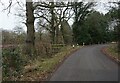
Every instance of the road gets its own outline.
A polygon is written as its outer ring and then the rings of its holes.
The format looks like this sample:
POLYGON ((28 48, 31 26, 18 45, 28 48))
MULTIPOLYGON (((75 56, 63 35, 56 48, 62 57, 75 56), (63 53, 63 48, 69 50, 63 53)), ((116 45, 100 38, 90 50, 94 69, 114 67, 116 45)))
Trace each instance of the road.
POLYGON ((118 81, 118 64, 113 61, 106 56, 101 52, 101 48, 107 45, 94 45, 92 46, 86 46, 82 48, 68 57, 64 62, 56 71, 52 76, 50 79, 50 81, 118 81))

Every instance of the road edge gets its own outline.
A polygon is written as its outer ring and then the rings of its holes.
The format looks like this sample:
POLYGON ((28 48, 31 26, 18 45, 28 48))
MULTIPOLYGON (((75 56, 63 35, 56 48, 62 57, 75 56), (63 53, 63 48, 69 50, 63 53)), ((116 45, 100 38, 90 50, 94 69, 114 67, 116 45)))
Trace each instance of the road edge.
POLYGON ((83 46, 79 48, 74 50, 65 56, 63 60, 59 63, 57 65, 53 71, 51 72, 53 73, 50 73, 45 81, 50 81, 50 79, 57 70, 64 62, 66 59, 74 53, 81 49, 83 46))
POLYGON ((110 53, 107 52, 107 47, 103 47, 101 50, 104 55, 105 55, 113 61, 120 65, 120 61, 117 57, 113 57, 110 53))

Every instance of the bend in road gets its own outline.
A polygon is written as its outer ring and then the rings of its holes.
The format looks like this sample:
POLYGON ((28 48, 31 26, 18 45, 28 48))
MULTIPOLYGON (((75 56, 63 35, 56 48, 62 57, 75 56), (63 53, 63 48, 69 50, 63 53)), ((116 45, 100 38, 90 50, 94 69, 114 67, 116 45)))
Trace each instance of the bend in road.
POLYGON ((86 46, 82 48, 76 52, 74 53, 65 60, 64 62, 57 70, 53 75, 50 80, 51 81, 118 81, 118 64, 117 64, 110 59, 101 52, 102 47, 107 46, 105 45, 94 45, 92 46, 86 46))

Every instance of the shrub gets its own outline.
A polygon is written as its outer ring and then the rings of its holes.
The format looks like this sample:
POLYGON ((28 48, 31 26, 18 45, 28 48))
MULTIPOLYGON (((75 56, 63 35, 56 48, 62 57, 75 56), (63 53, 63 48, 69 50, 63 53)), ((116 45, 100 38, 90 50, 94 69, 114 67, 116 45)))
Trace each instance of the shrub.
POLYGON ((10 80, 14 77, 16 77, 21 73, 23 66, 24 63, 22 62, 24 62, 21 58, 21 56, 18 48, 17 50, 16 47, 9 47, 11 48, 7 48, 3 49, 2 53, 3 61, 2 66, 3 64, 3 80, 10 80))
POLYGON ((36 43, 35 48, 36 46, 36 55, 42 57, 46 57, 47 56, 48 57, 52 55, 51 46, 52 45, 48 43, 38 42, 40 43, 36 43))

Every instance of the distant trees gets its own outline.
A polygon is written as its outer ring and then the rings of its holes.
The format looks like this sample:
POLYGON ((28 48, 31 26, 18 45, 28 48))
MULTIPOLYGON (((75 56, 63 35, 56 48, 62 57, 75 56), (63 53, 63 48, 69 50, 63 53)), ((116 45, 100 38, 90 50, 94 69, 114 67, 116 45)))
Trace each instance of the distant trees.
POLYGON ((14 27, 12 32, 14 32, 16 36, 15 37, 16 44, 21 44, 25 43, 25 40, 26 34, 23 28, 19 26, 16 26, 15 29, 14 27))
POLYGON ((91 13, 91 14, 86 20, 86 21, 85 25, 88 25, 84 27, 87 27, 88 29, 88 33, 90 36, 91 40, 89 42, 93 44, 96 43, 94 44, 100 43, 104 43, 108 41, 109 39, 108 40, 108 35, 107 34, 109 33, 108 29, 109 31, 108 26, 108 24, 106 18, 103 14, 101 14, 99 12, 95 12, 91 13))
POLYGON ((5 44, 11 44, 13 41, 13 37, 11 37, 10 32, 5 30, 2 30, 2 42, 3 46, 5 44))
MULTIPOLYGON (((26 42, 26 54, 30 56, 34 55, 36 49, 35 48, 35 42, 36 38, 35 37, 39 35, 39 41, 43 40, 42 39, 43 31, 44 29, 44 32, 48 33, 51 39, 49 40, 51 43, 52 44, 57 44, 61 43, 66 44, 72 44, 72 40, 73 41, 76 43, 82 44, 83 42, 87 44, 96 43, 103 43, 108 41, 112 41, 115 37, 111 37, 108 35, 112 35, 115 33, 111 30, 108 29, 109 25, 108 23, 111 18, 110 19, 109 14, 105 16, 97 12, 93 12, 91 8, 95 5, 91 2, 86 2, 88 3, 80 2, 35 2, 31 0, 29 1, 26 0, 26 6, 25 4, 26 10, 23 12, 26 12, 25 19, 26 17, 26 21, 25 23, 27 27, 26 42), (74 18, 74 22, 71 29, 70 25, 69 27, 68 20, 73 17, 74 18), (37 28, 37 34, 36 34, 35 30, 36 26, 35 25, 36 21, 38 25, 37 28)), ((116 13, 113 13, 113 15, 116 15, 116 13)), ((10 4, 11 6, 12 2, 12 0, 10 4)), ((16 2, 20 5, 18 1, 16 2)), ((20 14, 18 14, 21 16, 24 16, 20 14)), ((20 28, 17 29, 20 30, 20 28)), ((115 9, 114 12, 116 11, 115 9)), ((19 34, 19 31, 18 32, 19 34)))
POLYGON ((75 15, 74 19, 73 28, 72 26, 73 30, 73 38, 74 42, 78 43, 79 42, 79 38, 81 30, 80 29, 84 22, 84 21, 87 17, 91 11, 92 10, 88 10, 93 6, 93 3, 89 2, 85 4, 86 3, 80 2, 76 2, 72 3, 74 4, 73 8, 74 14, 75 15))
POLYGON ((15 29, 15 31, 13 28, 13 31, 3 30, 2 31, 2 43, 3 45, 7 45, 11 44, 12 45, 21 44, 25 43, 24 40, 25 42, 25 37, 26 35, 24 31, 19 33, 18 34, 19 30, 15 29))
POLYGON ((109 20, 109 21, 114 23, 114 25, 115 25, 113 29, 115 29, 111 32, 116 36, 114 36, 114 40, 118 42, 118 52, 120 52, 120 1, 116 2, 110 2, 115 5, 115 6, 111 8, 111 10, 107 13, 107 17, 108 15, 110 19, 109 20))
POLYGON ((69 2, 66 3, 62 2, 47 2, 49 3, 45 2, 39 2, 41 3, 36 3, 37 6, 35 6, 36 8, 35 14, 38 19, 39 17, 40 23, 39 21, 40 26, 46 28, 47 31, 49 31, 51 38, 51 42, 52 44, 56 44, 59 43, 58 40, 58 36, 61 37, 57 34, 60 33, 61 33, 61 28, 60 30, 61 26, 61 22, 65 19, 67 21, 71 18, 72 14, 71 16, 71 12, 70 14, 72 4, 69 2), (41 21, 42 19, 42 23, 41 21))
POLYGON ((93 12, 88 16, 87 17, 81 25, 79 23, 78 27, 79 26, 78 30, 80 31, 77 33, 77 43, 82 44, 83 44, 83 42, 86 44, 93 44, 104 43, 112 41, 115 41, 115 29, 112 27, 115 27, 110 24, 110 19, 109 21, 110 17, 108 15, 104 15, 99 13, 100 12, 93 11, 95 12, 93 12), (110 28, 111 27, 113 28, 110 28))

